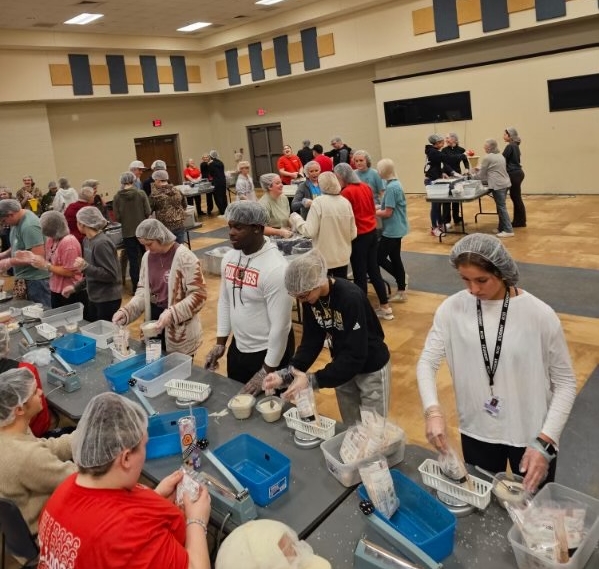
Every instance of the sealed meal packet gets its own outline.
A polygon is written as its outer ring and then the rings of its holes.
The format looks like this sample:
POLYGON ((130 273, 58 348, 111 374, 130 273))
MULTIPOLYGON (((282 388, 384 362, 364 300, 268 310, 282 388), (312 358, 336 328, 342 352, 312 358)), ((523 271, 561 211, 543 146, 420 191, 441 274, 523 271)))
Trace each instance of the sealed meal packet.
POLYGON ((370 499, 373 503, 376 509, 387 518, 391 518, 399 507, 400 503, 395 490, 393 482, 385 457, 380 457, 375 460, 364 467, 359 468, 359 472, 370 499))
POLYGON ((462 485, 463 486, 470 490, 474 490, 474 486, 470 478, 464 462, 454 448, 449 445, 446 453, 440 453, 437 460, 444 476, 456 484, 462 485))

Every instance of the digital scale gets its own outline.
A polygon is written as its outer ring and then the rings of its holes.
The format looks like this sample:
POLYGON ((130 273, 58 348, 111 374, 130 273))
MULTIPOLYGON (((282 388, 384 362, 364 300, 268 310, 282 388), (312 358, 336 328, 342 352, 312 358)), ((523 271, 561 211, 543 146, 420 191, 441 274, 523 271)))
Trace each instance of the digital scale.
POLYGON ((207 439, 203 439, 197 442, 203 454, 229 483, 233 489, 227 487, 217 479, 203 471, 197 474, 199 479, 207 488, 211 496, 212 516, 222 523, 229 522, 236 526, 257 518, 257 512, 255 504, 248 491, 234 476, 218 458, 208 448, 209 443, 207 439))
MULTIPOLYGON (((56 366, 50 367, 47 372, 47 380, 49 384, 61 387, 68 393, 78 390, 81 386, 80 380, 76 372, 56 351, 55 347, 49 347, 52 357, 61 365, 63 370, 56 366)), ((25 330, 23 327, 22 330, 25 335, 25 330)))

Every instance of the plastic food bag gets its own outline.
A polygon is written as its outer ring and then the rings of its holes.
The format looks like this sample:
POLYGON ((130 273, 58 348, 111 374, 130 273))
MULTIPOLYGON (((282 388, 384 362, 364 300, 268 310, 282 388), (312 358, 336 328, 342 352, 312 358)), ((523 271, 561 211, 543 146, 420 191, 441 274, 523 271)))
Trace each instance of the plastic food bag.
POLYGON ((443 475, 455 484, 463 485, 469 489, 474 489, 464 462, 452 446, 448 446, 447 453, 440 453, 438 457, 438 462, 442 471, 443 475))
POLYGON ((394 514, 399 507, 400 503, 395 490, 393 482, 386 459, 381 457, 359 469, 360 475, 369 496, 375 507, 382 515, 388 519, 394 514))
POLYGON ((309 386, 298 392, 297 398, 295 402, 300 419, 305 422, 314 423, 318 426, 320 426, 320 418, 316 408, 313 388, 309 386))
POLYGON ((51 353, 49 349, 45 347, 29 351, 22 356, 22 361, 33 364, 37 367, 43 367, 48 365, 51 363, 52 359, 51 353))
POLYGON ((347 464, 353 463, 364 458, 366 447, 368 443, 368 434, 366 429, 359 423, 352 427, 350 427, 346 432, 340 450, 340 457, 343 462, 347 464))
POLYGON ((176 492, 175 503, 179 508, 183 508, 183 499, 184 493, 188 495, 192 502, 198 501, 200 486, 198 481, 192 477, 189 470, 183 467, 180 469, 183 473, 183 478, 176 488, 176 492))

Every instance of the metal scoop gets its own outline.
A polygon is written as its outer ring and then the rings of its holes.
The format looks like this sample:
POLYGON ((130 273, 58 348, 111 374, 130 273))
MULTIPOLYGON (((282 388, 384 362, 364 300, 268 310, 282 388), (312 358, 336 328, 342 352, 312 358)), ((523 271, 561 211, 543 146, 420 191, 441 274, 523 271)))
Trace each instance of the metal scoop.
POLYGON ((503 480, 499 479, 496 475, 476 465, 475 464, 475 469, 493 480, 497 483, 502 485, 512 494, 520 494, 522 489, 515 488, 507 483, 503 480))

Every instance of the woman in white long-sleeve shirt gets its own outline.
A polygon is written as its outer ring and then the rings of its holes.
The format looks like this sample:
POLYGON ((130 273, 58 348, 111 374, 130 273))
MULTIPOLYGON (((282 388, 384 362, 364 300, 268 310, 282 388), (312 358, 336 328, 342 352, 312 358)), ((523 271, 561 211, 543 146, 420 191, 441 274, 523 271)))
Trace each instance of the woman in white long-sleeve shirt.
POLYGON ((513 472, 523 475, 525 486, 532 491, 545 481, 552 481, 555 474, 557 447, 576 395, 576 382, 560 321, 551 308, 528 292, 516 287, 519 275, 517 266, 498 238, 489 235, 472 234, 459 241, 450 253, 450 263, 456 268, 467 288, 446 299, 437 310, 417 367, 418 384, 425 413, 427 438, 441 453, 447 449, 446 427, 436 388, 436 373, 443 359, 447 360, 455 391, 463 451, 466 462, 497 472, 505 470, 508 461, 513 472))

